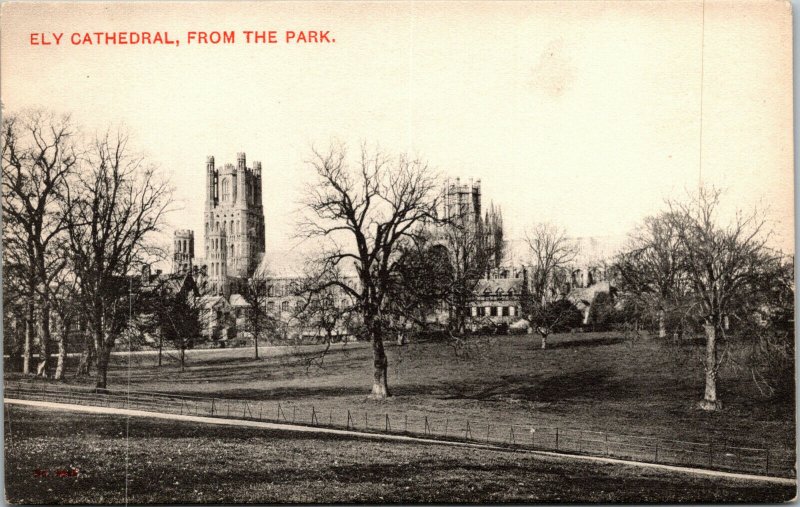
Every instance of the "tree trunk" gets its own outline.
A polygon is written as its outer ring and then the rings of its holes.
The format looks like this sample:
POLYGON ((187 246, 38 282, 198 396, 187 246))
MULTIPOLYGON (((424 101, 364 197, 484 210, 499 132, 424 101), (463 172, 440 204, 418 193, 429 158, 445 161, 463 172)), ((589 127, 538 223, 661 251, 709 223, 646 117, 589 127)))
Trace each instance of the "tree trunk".
POLYGON ((258 344, 258 333, 256 328, 253 332, 254 348, 254 357, 257 361, 259 359, 258 344))
POLYGON ((163 335, 159 330, 159 335, 158 356, 158 366, 161 367, 162 365, 162 359, 163 339, 163 335))
POLYGON ((708 323, 704 325, 707 340, 706 349, 705 372, 705 390, 704 399, 699 403, 699 407, 704 410, 711 411, 720 410, 723 404, 718 400, 717 395, 716 383, 718 367, 718 362, 716 340, 718 333, 716 318, 713 324, 708 323))
POLYGON ((38 323, 39 331, 38 330, 39 340, 39 358, 37 368, 37 375, 47 378, 50 365, 50 310, 47 302, 44 302, 40 311, 40 319, 38 323))
POLYGON ((107 371, 110 358, 111 349, 107 346, 104 334, 102 330, 102 318, 96 320, 93 332, 95 350, 96 354, 96 365, 97 369, 96 384, 97 391, 105 391, 107 384, 107 371))
POLYGON ((107 383, 107 374, 110 357, 110 348, 104 347, 102 349, 97 351, 97 365, 96 388, 97 390, 102 392, 106 391, 107 383))
POLYGON ((81 354, 76 374, 78 376, 88 376, 91 370, 91 366, 95 359, 93 343, 91 338, 85 334, 85 329, 83 332, 83 340, 85 349, 81 354))
POLYGON ((665 314, 664 310, 660 310, 658 314, 658 320, 659 338, 665 338, 667 335, 665 314))
POLYGON ((63 324, 61 336, 58 345, 58 349, 57 364, 54 376, 55 380, 63 380, 67 353, 67 341, 70 327, 68 323, 63 324))
POLYGON ((387 377, 388 369, 388 361, 385 352, 382 337, 378 334, 374 334, 372 338, 374 366, 374 374, 373 385, 370 397, 377 399, 383 399, 390 396, 387 377))
POLYGON ((547 347, 547 342, 548 334, 541 333, 541 349, 546 349, 547 347))
POLYGON ((35 331, 34 322, 35 307, 32 299, 28 302, 27 309, 27 313, 25 323, 25 338, 23 356, 23 374, 30 374, 30 367, 32 360, 32 348, 34 340, 35 331))
POLYGON ((184 372, 185 358, 185 347, 182 343, 180 350, 180 360, 181 372, 184 372))

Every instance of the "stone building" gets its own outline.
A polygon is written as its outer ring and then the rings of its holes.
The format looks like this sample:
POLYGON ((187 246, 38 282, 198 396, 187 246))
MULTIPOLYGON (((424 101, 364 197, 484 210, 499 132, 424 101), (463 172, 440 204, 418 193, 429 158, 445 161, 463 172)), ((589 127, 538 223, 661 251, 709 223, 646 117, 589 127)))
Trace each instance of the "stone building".
MULTIPOLYGON (((303 285, 304 277, 301 257, 296 252, 273 252, 268 260, 266 254, 261 163, 256 161, 248 168, 245 153, 238 153, 236 165, 228 163, 218 167, 213 156, 207 157, 203 247, 203 258, 195 258, 194 230, 176 230, 173 239, 173 272, 191 273, 204 290, 203 304, 208 308, 208 334, 212 339, 225 341, 237 336, 237 329, 244 331, 249 304, 240 294, 244 285, 255 275, 267 281, 268 293, 264 301, 265 311, 279 323, 279 335, 284 338, 312 338, 321 332, 296 316, 304 301, 295 288, 303 285)), ((522 317, 520 299, 525 281, 525 270, 530 261, 522 241, 509 241, 503 237, 502 212, 493 205, 484 210, 480 179, 463 182, 457 177, 446 182, 442 191, 440 216, 453 223, 455 227, 433 227, 430 232, 431 248, 442 248, 452 260, 469 258, 464 249, 489 247, 492 258, 486 270, 475 279, 473 294, 468 303, 467 315, 475 326, 519 323, 522 317)), ((580 255, 562 278, 564 282, 563 294, 588 308, 586 298, 609 284, 604 261, 613 249, 609 242, 595 238, 575 238, 580 255)), ((341 291, 333 290, 326 296, 339 308, 348 308, 354 303, 341 291)), ((432 309, 429 321, 438 323, 450 313, 447 308, 432 309)), ((343 327, 336 333, 347 334, 348 330, 343 327)), ((355 277, 354 272, 343 276, 355 277)))
POLYGON ((173 245, 173 271, 192 271, 196 266, 205 276, 209 294, 228 297, 243 283, 252 276, 265 251, 265 235, 262 187, 261 162, 254 161, 251 168, 247 166, 245 153, 238 153, 236 165, 228 163, 218 168, 212 155, 207 157, 204 223, 204 258, 195 258, 194 231, 188 230, 175 231, 173 245))

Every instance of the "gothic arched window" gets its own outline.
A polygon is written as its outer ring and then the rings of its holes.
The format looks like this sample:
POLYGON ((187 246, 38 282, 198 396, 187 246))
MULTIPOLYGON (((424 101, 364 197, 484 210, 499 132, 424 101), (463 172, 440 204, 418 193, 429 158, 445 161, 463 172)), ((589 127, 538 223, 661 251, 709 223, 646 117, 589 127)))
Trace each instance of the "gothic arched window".
POLYGON ((222 200, 224 201, 228 201, 230 197, 230 188, 229 179, 225 178, 222 182, 222 200))
POLYGON ((289 310, 289 305, 290 305, 289 301, 283 301, 281 305, 281 310, 285 312, 288 312, 289 310))

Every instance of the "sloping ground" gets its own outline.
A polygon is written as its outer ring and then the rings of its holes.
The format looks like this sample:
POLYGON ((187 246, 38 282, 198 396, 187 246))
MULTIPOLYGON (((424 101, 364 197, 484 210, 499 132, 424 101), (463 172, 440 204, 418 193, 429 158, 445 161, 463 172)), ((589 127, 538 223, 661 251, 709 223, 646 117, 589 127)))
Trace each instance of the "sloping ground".
POLYGON ((6 405, 6 499, 12 503, 154 503, 379 502, 529 502, 541 501, 598 502, 626 501, 631 502, 786 502, 795 495, 795 487, 742 481, 692 477, 684 474, 617 465, 602 465, 516 453, 431 445, 390 443, 276 431, 214 427, 192 423, 71 413, 6 405))
POLYGON ((153 365, 153 358, 133 362, 130 369, 119 363, 110 374, 109 387, 126 390, 129 377, 131 389, 210 397, 246 399, 280 404, 307 416, 313 406, 319 414, 351 412, 361 422, 368 411, 371 419, 385 413, 418 420, 425 414, 442 424, 447 420, 469 420, 486 432, 486 423, 568 428, 699 442, 792 451, 795 446, 795 418, 792 398, 762 399, 746 372, 722 371, 719 388, 726 409, 716 414, 695 409, 704 387, 699 358, 700 344, 678 350, 659 344, 658 340, 643 339, 633 342, 611 333, 553 335, 549 349, 541 350, 532 336, 485 337, 477 339, 467 358, 444 342, 411 343, 403 348, 388 344, 390 371, 389 380, 394 396, 385 402, 367 401, 371 380, 369 347, 345 347, 329 353, 320 367, 318 361, 309 367, 308 348, 297 347, 295 354, 252 361, 252 350, 246 349, 192 354, 184 373, 172 363, 160 369, 153 365))

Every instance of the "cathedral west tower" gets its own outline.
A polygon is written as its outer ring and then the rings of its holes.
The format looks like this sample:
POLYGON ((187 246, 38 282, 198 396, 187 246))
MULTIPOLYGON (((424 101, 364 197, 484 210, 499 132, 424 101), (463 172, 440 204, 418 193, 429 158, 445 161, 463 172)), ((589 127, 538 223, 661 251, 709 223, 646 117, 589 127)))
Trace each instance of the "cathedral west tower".
POLYGON ((220 168, 215 168, 215 160, 213 156, 207 157, 206 170, 206 194, 204 220, 205 240, 205 257, 208 261, 225 263, 224 267, 209 266, 211 276, 230 277, 251 278, 265 250, 265 235, 262 190, 261 163, 255 160, 251 169, 247 167, 245 153, 238 153, 236 165, 226 164, 220 168))

